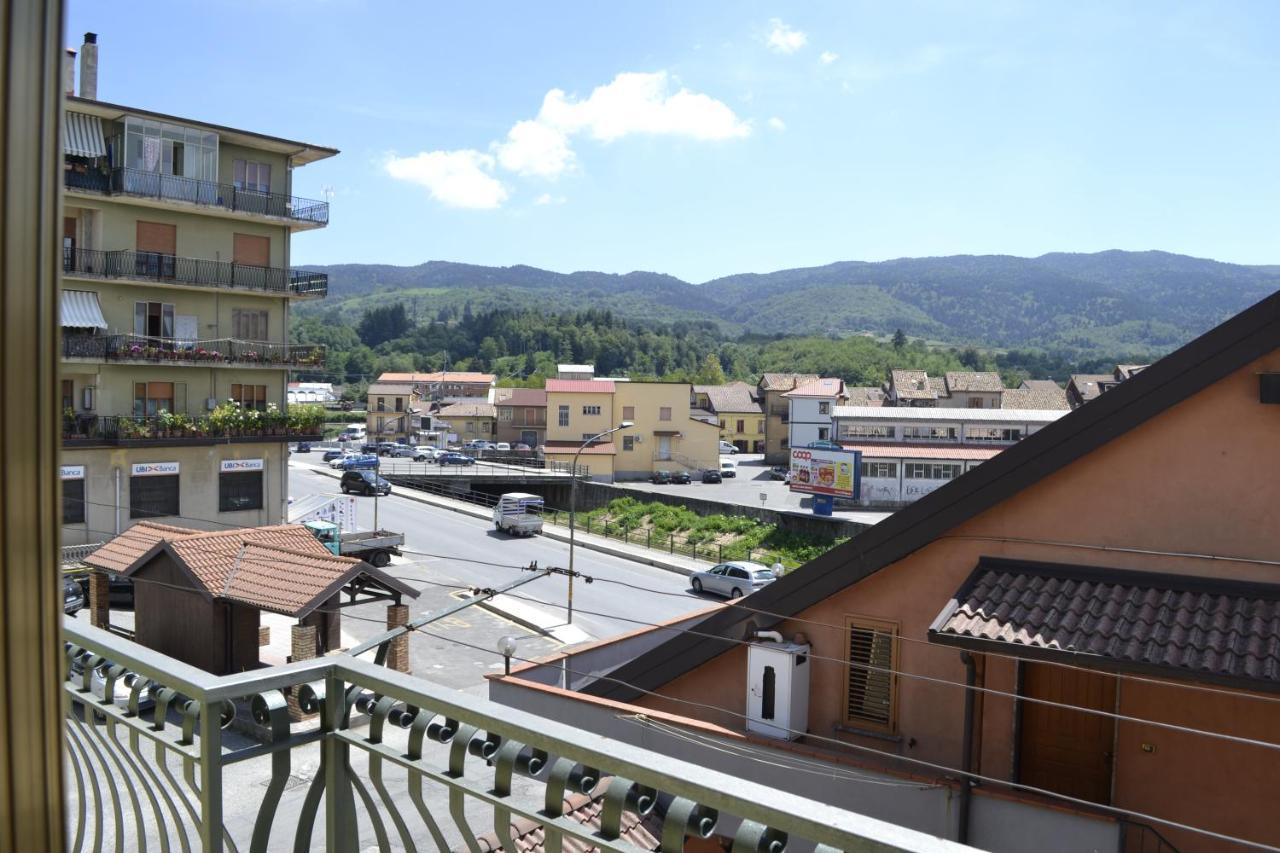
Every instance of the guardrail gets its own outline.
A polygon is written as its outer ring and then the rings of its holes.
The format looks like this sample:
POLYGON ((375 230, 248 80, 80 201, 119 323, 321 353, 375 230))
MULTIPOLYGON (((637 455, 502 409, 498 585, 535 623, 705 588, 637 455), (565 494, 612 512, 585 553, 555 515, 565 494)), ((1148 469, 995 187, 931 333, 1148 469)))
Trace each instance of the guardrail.
POLYGON ((233 185, 129 168, 115 168, 107 172, 91 170, 86 171, 64 170, 64 183, 68 188, 92 192, 176 201, 240 212, 283 218, 318 225, 328 224, 330 207, 327 202, 239 188, 233 185))
POLYGON ((103 542, 86 544, 62 546, 61 553, 61 564, 65 566, 79 564, 86 557, 104 543, 103 542))
POLYGON ((196 259, 158 253, 128 250, 110 251, 75 248, 63 248, 64 272, 72 275, 111 278, 125 278, 163 284, 178 284, 253 290, 296 295, 323 295, 327 293, 328 277, 325 273, 279 267, 260 266, 196 259))
POLYGON ((638 853, 622 830, 643 819, 666 851, 682 851, 687 839, 732 839, 733 849, 784 853, 789 844, 823 853, 845 850, 962 851, 970 848, 693 764, 343 655, 217 677, 74 619, 63 620, 70 674, 64 684, 70 849, 101 848, 109 838, 117 849, 138 849, 159 838, 163 849, 332 850, 382 849, 517 850, 515 838, 536 829, 547 852, 562 850, 565 841, 611 853, 638 853), (221 733, 238 720, 261 731, 262 744, 232 750, 221 733), (599 801, 597 825, 588 824, 573 803, 599 801), (291 721, 290 701, 296 713, 316 715, 319 726, 291 721), (225 796, 233 787, 252 796, 225 796))
POLYGON ((87 334, 63 333, 63 357, 73 357, 189 364, 196 363, 202 366, 212 366, 222 363, 241 366, 292 367, 323 366, 326 348, 322 345, 294 344, 226 338, 199 340, 187 340, 128 334, 87 334))

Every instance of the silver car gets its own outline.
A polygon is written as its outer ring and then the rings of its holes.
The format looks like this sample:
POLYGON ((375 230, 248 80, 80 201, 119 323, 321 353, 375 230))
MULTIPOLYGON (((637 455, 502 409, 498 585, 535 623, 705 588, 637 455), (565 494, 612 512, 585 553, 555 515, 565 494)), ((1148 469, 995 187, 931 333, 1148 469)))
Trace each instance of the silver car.
POLYGON ((759 563, 746 561, 733 561, 718 565, 704 572, 692 573, 690 583, 695 593, 707 592, 714 593, 735 599, 752 592, 776 580, 774 569, 759 563))

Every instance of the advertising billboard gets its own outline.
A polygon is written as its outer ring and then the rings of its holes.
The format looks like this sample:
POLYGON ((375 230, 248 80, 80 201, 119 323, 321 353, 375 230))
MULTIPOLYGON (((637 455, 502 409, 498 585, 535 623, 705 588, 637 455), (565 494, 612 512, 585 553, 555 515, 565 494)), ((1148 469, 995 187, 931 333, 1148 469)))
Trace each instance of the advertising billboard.
POLYGON ((803 447, 791 449, 790 490, 794 492, 857 500, 860 490, 860 451, 825 449, 803 447))

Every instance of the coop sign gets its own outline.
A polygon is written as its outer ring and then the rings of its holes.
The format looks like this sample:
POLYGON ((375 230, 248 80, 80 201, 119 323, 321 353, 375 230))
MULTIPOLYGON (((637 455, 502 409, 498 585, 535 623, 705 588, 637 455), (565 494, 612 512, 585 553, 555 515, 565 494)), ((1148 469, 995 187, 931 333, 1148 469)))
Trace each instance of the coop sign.
POLYGON ((836 450, 813 448, 796 448, 791 450, 791 470, 790 490, 794 492, 852 499, 857 499, 860 491, 860 453, 856 451, 836 450))
POLYGON ((179 475, 179 462, 173 462, 143 463, 136 463, 131 466, 131 475, 136 477, 144 476, 179 475))

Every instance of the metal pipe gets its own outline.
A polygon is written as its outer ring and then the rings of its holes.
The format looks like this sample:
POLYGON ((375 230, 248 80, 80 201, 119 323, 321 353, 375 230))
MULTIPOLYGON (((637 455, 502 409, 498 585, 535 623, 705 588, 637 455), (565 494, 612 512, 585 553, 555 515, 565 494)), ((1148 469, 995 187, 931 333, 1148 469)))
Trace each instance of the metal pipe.
POLYGON ((114 488, 115 493, 114 502, 114 531, 115 535, 121 534, 120 517, 120 496, 121 474, 120 468, 117 466, 114 470, 115 479, 114 488))
MULTIPOLYGON (((972 776, 973 730, 975 704, 977 690, 966 689, 964 703, 961 769, 964 775, 961 780, 957 830, 957 841, 963 844, 968 844, 972 789, 972 776)), ((965 688, 973 688, 976 683, 976 660, 969 651, 961 651, 960 656, 965 668, 965 688)))

